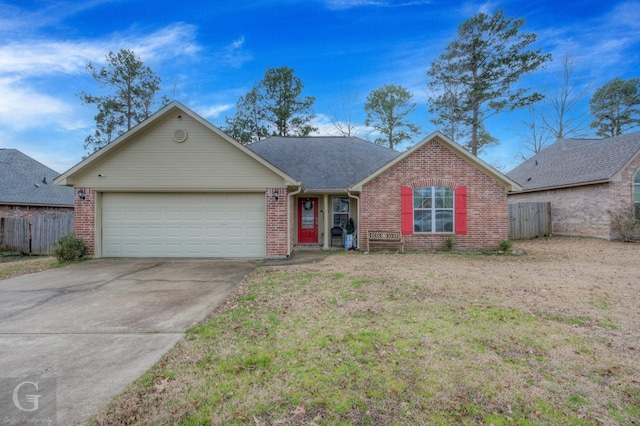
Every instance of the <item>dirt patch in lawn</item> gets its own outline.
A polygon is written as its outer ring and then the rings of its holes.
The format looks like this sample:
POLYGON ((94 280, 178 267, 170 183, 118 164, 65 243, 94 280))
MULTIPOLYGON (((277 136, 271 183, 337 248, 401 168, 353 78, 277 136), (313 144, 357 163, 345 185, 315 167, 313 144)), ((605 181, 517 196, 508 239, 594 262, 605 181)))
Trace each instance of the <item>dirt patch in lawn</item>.
POLYGON ((242 283, 236 294, 199 326, 193 328, 171 352, 94 418, 93 424, 385 424, 638 424, 640 412, 640 246, 593 239, 555 237, 513 244, 520 255, 499 255, 487 253, 338 253, 314 264, 261 267, 242 283))

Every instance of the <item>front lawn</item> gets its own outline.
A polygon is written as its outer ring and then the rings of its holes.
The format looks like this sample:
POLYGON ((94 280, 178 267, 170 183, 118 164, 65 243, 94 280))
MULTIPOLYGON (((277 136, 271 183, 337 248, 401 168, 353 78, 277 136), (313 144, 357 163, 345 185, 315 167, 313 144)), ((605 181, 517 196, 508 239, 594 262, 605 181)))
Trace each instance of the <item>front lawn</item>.
POLYGON ((245 424, 260 425, 281 424, 354 425, 407 424, 566 425, 636 424, 640 416, 640 278, 640 246, 589 239, 553 238, 514 244, 526 254, 515 256, 455 253, 387 254, 340 253, 314 264, 282 267, 262 267, 245 280, 233 298, 214 312, 210 318, 188 332, 185 338, 152 368, 92 419, 92 424, 245 424))

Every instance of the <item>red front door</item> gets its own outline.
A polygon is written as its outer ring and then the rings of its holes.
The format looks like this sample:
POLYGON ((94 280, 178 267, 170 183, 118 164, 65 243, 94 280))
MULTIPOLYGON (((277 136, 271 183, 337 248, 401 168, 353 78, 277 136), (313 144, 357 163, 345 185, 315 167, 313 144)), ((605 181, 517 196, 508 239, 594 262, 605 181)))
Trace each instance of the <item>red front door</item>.
POLYGON ((318 198, 300 198, 298 201, 298 243, 318 243, 318 198))

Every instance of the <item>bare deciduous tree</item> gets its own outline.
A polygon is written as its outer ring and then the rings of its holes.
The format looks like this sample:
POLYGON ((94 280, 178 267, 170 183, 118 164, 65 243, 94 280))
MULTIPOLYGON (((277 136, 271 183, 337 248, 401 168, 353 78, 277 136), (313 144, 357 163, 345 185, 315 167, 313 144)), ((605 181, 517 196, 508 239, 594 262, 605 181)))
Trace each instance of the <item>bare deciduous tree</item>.
POLYGON ((331 107, 329 107, 330 113, 330 120, 334 128, 342 135, 346 137, 358 136, 358 125, 354 123, 353 118, 354 111, 358 98, 358 94, 353 95, 343 95, 341 98, 341 107, 340 114, 335 113, 331 107))
POLYGON ((527 128, 528 132, 526 133, 518 134, 523 141, 523 148, 526 152, 520 152, 520 156, 524 161, 532 155, 540 153, 548 144, 552 136, 548 128, 541 123, 539 115, 536 109, 535 105, 529 105, 528 108, 529 116, 529 120, 522 120, 521 123, 527 128))
POLYGON ((545 112, 541 114, 542 123, 554 139, 559 139, 571 137, 579 137, 585 135, 585 128, 588 118, 588 114, 586 110, 578 111, 580 103, 587 89, 578 90, 574 84, 575 60, 570 53, 566 53, 563 59, 563 83, 561 87, 555 91, 553 95, 545 95, 545 112))

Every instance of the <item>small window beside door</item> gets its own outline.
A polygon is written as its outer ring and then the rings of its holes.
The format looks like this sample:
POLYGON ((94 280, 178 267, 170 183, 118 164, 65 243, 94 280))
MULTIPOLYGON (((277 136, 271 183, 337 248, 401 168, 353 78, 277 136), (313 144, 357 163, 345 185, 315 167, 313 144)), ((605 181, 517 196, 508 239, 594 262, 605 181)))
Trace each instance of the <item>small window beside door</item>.
POLYGON ((344 229, 347 225, 350 217, 350 199, 347 197, 332 197, 333 227, 339 226, 344 229))

